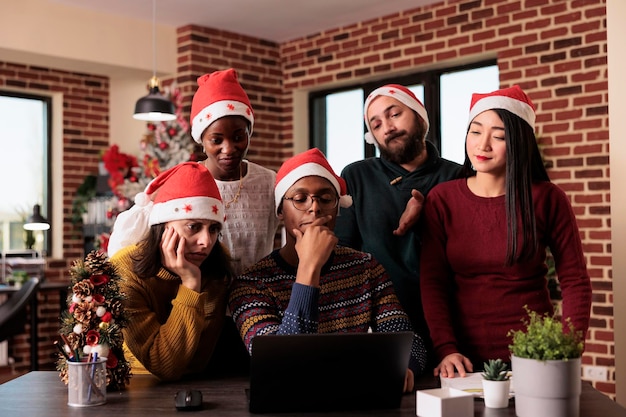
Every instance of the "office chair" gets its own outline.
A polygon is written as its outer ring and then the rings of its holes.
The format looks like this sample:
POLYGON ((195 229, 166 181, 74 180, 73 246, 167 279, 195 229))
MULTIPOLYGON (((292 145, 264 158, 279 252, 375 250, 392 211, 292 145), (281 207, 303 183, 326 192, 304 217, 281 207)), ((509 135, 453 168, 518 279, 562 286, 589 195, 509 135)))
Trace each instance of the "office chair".
POLYGON ((39 284, 39 278, 33 277, 23 284, 21 288, 10 296, 8 300, 0 304, 0 342, 5 340, 13 336, 24 333, 25 325, 27 321, 26 308, 29 304, 32 297, 36 296, 36 291, 39 284))

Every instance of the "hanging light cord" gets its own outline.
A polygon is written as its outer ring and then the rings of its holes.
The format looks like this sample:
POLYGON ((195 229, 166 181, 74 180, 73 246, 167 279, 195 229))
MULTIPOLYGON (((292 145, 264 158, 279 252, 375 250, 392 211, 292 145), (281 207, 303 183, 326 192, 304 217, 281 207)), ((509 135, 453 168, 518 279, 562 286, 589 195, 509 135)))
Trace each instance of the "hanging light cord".
POLYGON ((153 58, 153 77, 156 77, 156 0, 153 0, 153 6, 152 27, 152 38, 153 58))

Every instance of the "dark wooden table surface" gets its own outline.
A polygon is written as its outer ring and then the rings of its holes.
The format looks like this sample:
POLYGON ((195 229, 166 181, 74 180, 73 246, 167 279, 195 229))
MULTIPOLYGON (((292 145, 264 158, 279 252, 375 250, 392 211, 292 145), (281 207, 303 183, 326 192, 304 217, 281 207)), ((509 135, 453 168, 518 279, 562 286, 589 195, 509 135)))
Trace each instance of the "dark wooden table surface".
MULTIPOLYGON (((34 371, 0 385, 0 417, 23 416, 34 417, 81 416, 98 417, 102 416, 113 417, 175 416, 200 414, 221 417, 250 416, 248 411, 245 390, 248 386, 247 378, 232 378, 195 380, 172 383, 159 383, 154 377, 146 375, 135 375, 125 391, 107 393, 107 403, 100 406, 81 408, 74 408, 67 405, 67 389, 54 371, 34 371), (188 388, 201 390, 203 397, 203 411, 182 413, 174 407, 174 397, 177 391, 188 388)), ((580 417, 626 417, 626 410, 587 383, 583 383, 580 417)), ((400 409, 326 413, 303 413, 308 417, 354 417, 358 416, 397 417, 416 417, 415 393, 404 395, 400 409)), ((515 416, 513 400, 508 409, 486 409, 481 399, 474 400, 475 416, 492 417, 515 416)), ((436 379, 427 378, 420 382, 418 388, 423 389, 435 387, 436 379)), ((280 413, 282 414, 262 414, 268 417, 290 417, 303 414, 280 413)))

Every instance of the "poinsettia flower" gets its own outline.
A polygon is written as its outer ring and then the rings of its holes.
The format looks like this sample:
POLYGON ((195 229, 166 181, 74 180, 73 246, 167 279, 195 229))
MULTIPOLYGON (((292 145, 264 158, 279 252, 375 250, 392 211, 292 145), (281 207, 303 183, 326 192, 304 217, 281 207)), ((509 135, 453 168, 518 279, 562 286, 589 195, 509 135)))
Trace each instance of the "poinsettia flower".
POLYGON ((109 275, 103 274, 93 274, 95 275, 91 275, 89 279, 91 283, 95 286, 98 286, 106 284, 110 279, 109 275))
POLYGON ((100 337, 100 333, 94 330, 89 330, 86 335, 86 344, 92 346, 97 345, 99 341, 100 337))

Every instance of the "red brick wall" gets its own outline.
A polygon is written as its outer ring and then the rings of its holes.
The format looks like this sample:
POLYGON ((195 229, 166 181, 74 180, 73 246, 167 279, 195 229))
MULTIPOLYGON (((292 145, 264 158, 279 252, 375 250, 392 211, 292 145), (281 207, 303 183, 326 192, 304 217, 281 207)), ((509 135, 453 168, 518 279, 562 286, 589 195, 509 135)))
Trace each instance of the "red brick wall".
MULTIPOLYGON (((71 223, 71 210, 74 194, 86 175, 97 173, 97 166, 100 152, 108 147, 109 139, 109 81, 106 77, 10 63, 0 61, 0 89, 15 89, 46 93, 62 93, 63 97, 63 180, 63 225, 52 224, 51 233, 63 233, 63 252, 59 259, 47 258, 46 279, 50 281, 69 282, 67 272, 72 261, 83 256, 82 231, 71 223)), ((53 345, 59 325, 59 294, 55 291, 45 291, 38 295, 39 360, 41 364, 49 363, 55 350, 53 345)), ((30 338, 24 335, 18 337, 11 344, 10 356, 14 357, 18 368, 22 369, 30 367, 29 348, 30 338)))
MULTIPOLYGON (((591 323, 583 363, 609 367, 610 381, 593 383, 597 388, 610 395, 615 393, 610 215, 606 10, 604 0, 448 0, 435 5, 399 13, 331 30, 282 44, 279 49, 283 67, 285 118, 291 120, 290 104, 293 90, 322 89, 329 84, 350 83, 380 78, 495 57, 498 61, 501 87, 519 84, 528 92, 538 109, 537 132, 546 157, 552 165, 549 173, 552 179, 568 193, 576 213, 594 290, 591 323)), ((293 129, 285 123, 282 133, 287 143, 293 138, 293 129)))
POLYGON ((197 78, 203 74, 231 67, 236 68, 240 82, 249 96, 254 112, 255 122, 248 157, 252 161, 277 171, 281 163, 288 155, 287 151, 291 145, 284 140, 283 132, 284 126, 290 126, 289 116, 284 114, 284 107, 281 103, 283 86, 279 46, 274 43, 229 32, 189 25, 178 29, 178 57, 177 82, 184 96, 184 111, 189 114, 193 95, 197 88, 197 78))
POLYGON ((262 163, 274 168, 290 154, 293 143, 293 93, 297 90, 318 90, 342 83, 356 84, 375 79, 497 57, 502 87, 518 83, 528 92, 538 108, 537 131, 546 157, 551 165, 550 175, 569 195, 577 216, 594 290, 591 327, 583 363, 609 367, 610 382, 593 384, 607 394, 614 394, 614 356, 612 312, 608 151, 608 110, 605 0, 530 0, 522 1, 500 0, 450 1, 330 30, 279 45, 279 54, 273 44, 235 34, 193 26, 181 28, 179 32, 179 82, 189 82, 189 93, 195 91, 194 77, 211 70, 234 66, 242 75, 242 84, 250 92, 258 121, 250 152, 251 160, 262 156, 262 163), (265 111, 264 92, 273 96, 271 111, 265 111), (275 126, 266 131, 266 116, 275 126))
MULTIPOLYGON (((399 13, 326 31, 282 44, 277 44, 233 33, 195 26, 178 28, 178 68, 176 81, 185 97, 184 104, 188 114, 198 75, 218 69, 235 67, 253 105, 256 121, 249 156, 251 160, 274 169, 291 154, 294 134, 293 91, 323 89, 342 82, 349 84, 497 57, 502 87, 518 83, 527 91, 538 108, 537 129, 545 155, 551 164, 550 177, 569 194, 577 216, 594 290, 591 327, 583 363, 609 367, 610 382, 593 384, 608 395, 615 394, 610 218, 606 13, 605 0, 447 0, 432 6, 399 13)), ((73 234, 70 216, 72 195, 86 174, 95 172, 99 151, 108 146, 108 80, 101 77, 0 63, 0 87, 7 85, 66 92, 64 107, 64 260, 51 260, 48 268, 53 280, 65 277, 71 260, 82 255, 82 238, 73 234)), ((45 350, 51 342, 47 341, 39 358, 49 355, 45 350)), ((54 307, 45 310, 54 321, 54 307)))

